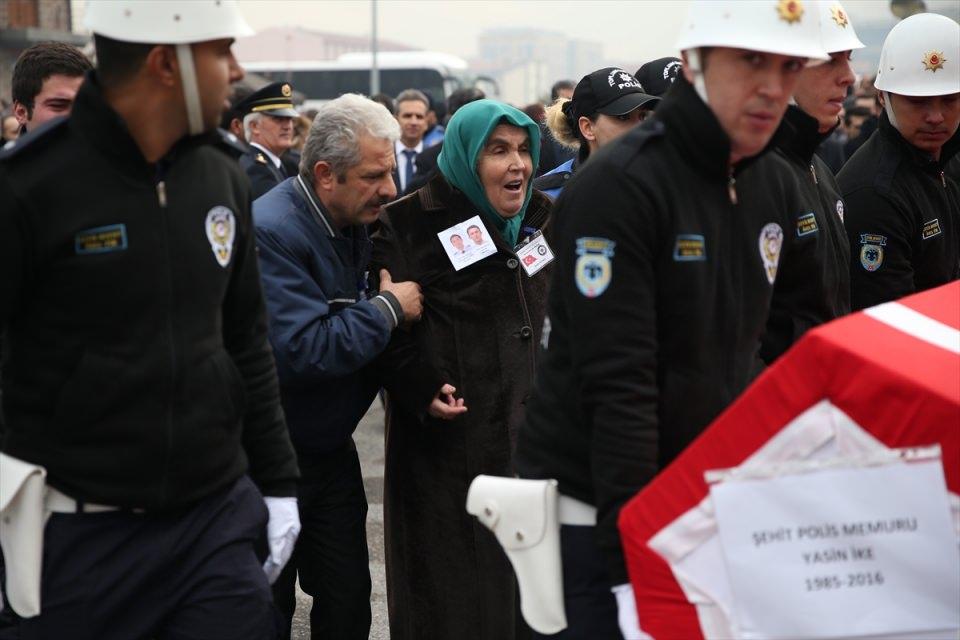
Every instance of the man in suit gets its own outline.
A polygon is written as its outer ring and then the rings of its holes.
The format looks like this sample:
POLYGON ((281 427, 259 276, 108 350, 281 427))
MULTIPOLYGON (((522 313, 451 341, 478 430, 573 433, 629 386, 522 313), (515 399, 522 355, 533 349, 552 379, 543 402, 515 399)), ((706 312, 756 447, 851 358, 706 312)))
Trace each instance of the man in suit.
POLYGON ((417 171, 416 159, 424 150, 423 138, 427 128, 427 113, 430 107, 428 97, 422 92, 415 89, 407 89, 398 95, 396 101, 397 112, 396 117, 401 127, 401 138, 395 142, 396 168, 393 174, 398 196, 408 193, 417 171))
POLYGON ((243 114, 243 129, 246 140, 250 147, 249 151, 240 158, 241 165, 251 180, 255 200, 291 175, 281 156, 291 148, 293 141, 293 119, 299 116, 292 104, 292 86, 287 83, 275 82, 253 93, 237 105, 237 110, 243 114))

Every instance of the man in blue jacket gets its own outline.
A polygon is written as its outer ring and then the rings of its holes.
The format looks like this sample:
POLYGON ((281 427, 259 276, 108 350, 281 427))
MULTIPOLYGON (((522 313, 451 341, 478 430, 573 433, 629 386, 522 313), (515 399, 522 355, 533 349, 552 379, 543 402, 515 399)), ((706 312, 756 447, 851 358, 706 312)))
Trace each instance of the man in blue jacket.
POLYGON ((367 295, 367 270, 372 246, 364 226, 377 220, 381 207, 397 195, 391 172, 395 169, 394 144, 400 135, 399 125, 383 106, 358 95, 347 95, 325 104, 316 117, 305 144, 299 175, 285 181, 253 203, 257 242, 270 322, 270 337, 280 378, 282 403, 303 474, 299 486, 303 531, 293 559, 274 586, 275 602, 287 617, 287 638, 295 606, 294 584, 298 572, 302 590, 314 597, 311 619, 312 638, 367 638, 371 620, 369 601, 371 587, 365 529, 367 508, 359 462, 351 434, 377 394, 378 383, 364 368, 384 350, 394 329, 421 316, 423 298, 415 282, 393 283, 384 269, 379 294, 367 295))

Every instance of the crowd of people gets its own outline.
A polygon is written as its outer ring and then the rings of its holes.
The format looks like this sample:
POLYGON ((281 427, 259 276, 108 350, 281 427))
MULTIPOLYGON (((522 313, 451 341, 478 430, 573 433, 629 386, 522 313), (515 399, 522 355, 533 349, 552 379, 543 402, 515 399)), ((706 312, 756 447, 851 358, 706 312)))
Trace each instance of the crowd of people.
POLYGON ((367 638, 371 626, 367 504, 353 432, 379 394, 386 408, 385 545, 391 638, 500 639, 542 637, 523 621, 514 571, 494 536, 464 509, 468 487, 478 474, 559 481, 565 629, 552 638, 643 638, 616 525, 619 509, 806 331, 839 316, 960 278, 960 25, 943 15, 919 14, 903 20, 886 36, 877 77, 856 80, 850 60, 863 45, 842 5, 831 0, 693 1, 674 56, 649 61, 633 73, 611 66, 554 85, 550 104, 516 108, 467 87, 440 101, 413 86, 395 96, 346 94, 307 114, 296 110, 293 85, 275 81, 255 91, 231 91, 244 72, 230 51, 234 39, 251 33, 234 2, 92 0, 85 14, 96 48, 96 66, 68 44, 42 43, 23 52, 15 66, 0 163, 0 326, 3 330, 0 438, 0 638, 290 638, 297 583, 310 597, 313 638, 367 638))

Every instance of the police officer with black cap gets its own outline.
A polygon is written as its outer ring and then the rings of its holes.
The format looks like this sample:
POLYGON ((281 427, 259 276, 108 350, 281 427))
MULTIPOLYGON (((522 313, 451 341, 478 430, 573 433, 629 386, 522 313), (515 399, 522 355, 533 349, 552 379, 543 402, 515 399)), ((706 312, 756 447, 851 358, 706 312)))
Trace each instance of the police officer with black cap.
POLYGON ((646 63, 639 68, 635 75, 645 92, 651 95, 662 97, 673 85, 676 79, 682 70, 683 64, 681 59, 673 57, 664 57, 646 63))
POLYGON ((235 107, 243 116, 243 132, 250 149, 239 161, 251 181, 255 200, 291 175, 282 157, 288 152, 293 144, 294 132, 293 120, 299 115, 294 108, 292 101, 293 90, 289 83, 274 82, 251 94, 235 107))
POLYGON ((577 156, 552 169, 534 181, 534 187, 544 192, 554 200, 558 197, 567 181, 578 167, 584 163, 589 155, 628 131, 648 116, 659 101, 659 97, 645 94, 636 78, 619 68, 610 67, 597 70, 583 77, 576 86, 571 100, 560 98, 548 108, 546 120, 552 137, 562 145, 578 151, 577 156))

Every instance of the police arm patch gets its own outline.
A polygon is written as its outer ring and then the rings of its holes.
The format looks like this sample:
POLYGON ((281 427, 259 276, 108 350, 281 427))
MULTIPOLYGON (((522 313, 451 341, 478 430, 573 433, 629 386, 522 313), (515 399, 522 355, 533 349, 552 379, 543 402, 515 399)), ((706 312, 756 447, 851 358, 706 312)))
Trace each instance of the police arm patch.
POLYGON ((588 298, 594 298, 603 294, 609 286, 612 278, 612 260, 616 243, 606 238, 584 237, 576 240, 578 258, 574 267, 576 285, 581 294, 588 298))
POLYGON ((227 267, 230 261, 236 232, 236 221, 233 213, 229 208, 222 206, 216 206, 207 213, 205 224, 206 234, 210 243, 213 254, 218 263, 222 267, 227 267))

